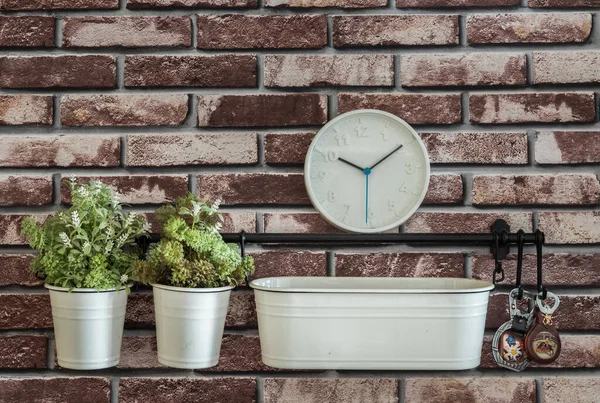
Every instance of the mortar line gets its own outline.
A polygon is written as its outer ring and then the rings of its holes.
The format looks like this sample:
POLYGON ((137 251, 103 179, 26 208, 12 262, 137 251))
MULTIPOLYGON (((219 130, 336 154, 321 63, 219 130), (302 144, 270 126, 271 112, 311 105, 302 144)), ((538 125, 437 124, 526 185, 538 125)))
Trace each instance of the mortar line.
POLYGON ((117 376, 113 376, 111 377, 110 378, 110 402, 113 403, 118 403, 119 401, 119 394, 120 378, 117 376))
POLYGON ((404 378, 400 378, 398 384, 398 389, 399 403, 406 403, 406 391, 405 393, 406 387, 406 379, 404 378))
POLYGON ((256 380, 256 389, 257 403, 264 403, 264 380, 266 380, 262 377, 260 376, 255 378, 256 380))
POLYGON ((55 48, 62 48, 63 36, 63 25, 64 21, 63 21, 62 17, 57 15, 54 19, 54 44, 55 48))
POLYGON ((335 277, 337 273, 336 272, 336 256, 335 251, 329 250, 326 253, 326 276, 331 277, 335 277))
POLYGON ((541 377, 540 378, 539 376, 535 378, 536 390, 536 403, 543 403, 543 389, 541 377))

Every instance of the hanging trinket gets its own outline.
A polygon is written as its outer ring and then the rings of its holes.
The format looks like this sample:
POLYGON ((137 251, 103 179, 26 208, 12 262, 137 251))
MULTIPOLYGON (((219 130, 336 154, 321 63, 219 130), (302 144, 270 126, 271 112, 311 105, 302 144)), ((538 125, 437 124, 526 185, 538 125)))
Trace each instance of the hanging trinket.
POLYGON ((556 360, 560 354, 561 348, 561 341, 558 332, 552 322, 552 315, 558 307, 560 302, 558 297, 551 292, 547 292, 548 299, 551 299, 555 302, 551 305, 545 305, 542 299, 538 298, 536 302, 537 306, 534 324, 527 333, 524 341, 528 356, 534 362, 542 364, 548 364, 556 360))

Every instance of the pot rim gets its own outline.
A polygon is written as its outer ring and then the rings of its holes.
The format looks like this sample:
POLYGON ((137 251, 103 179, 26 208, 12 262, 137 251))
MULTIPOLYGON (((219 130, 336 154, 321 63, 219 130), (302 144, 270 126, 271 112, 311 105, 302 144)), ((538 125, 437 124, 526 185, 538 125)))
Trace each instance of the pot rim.
MULTIPOLYGON (((126 292, 126 286, 124 286, 119 289, 114 288, 105 290, 100 290, 93 288, 74 288, 69 291, 69 288, 57 286, 50 285, 45 283, 44 286, 46 289, 57 292, 74 293, 98 293, 121 292, 126 292)), ((130 287, 133 285, 132 283, 127 285, 130 287)))
POLYGON ((154 288, 157 288, 169 291, 187 293, 216 293, 229 291, 235 288, 234 286, 228 286, 212 288, 188 288, 171 286, 160 284, 154 283, 149 284, 154 288))

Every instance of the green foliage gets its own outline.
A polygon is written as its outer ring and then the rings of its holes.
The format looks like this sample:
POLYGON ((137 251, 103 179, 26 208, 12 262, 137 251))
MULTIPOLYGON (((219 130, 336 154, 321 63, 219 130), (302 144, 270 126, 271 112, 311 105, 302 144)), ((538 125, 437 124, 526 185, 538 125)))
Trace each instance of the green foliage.
POLYGON ((255 269, 252 257, 241 258, 239 247, 235 244, 226 244, 218 232, 224 219, 218 211, 218 203, 210 204, 199 199, 194 194, 189 194, 179 199, 173 204, 163 206, 157 210, 156 215, 162 226, 161 239, 158 243, 151 246, 145 261, 139 261, 134 264, 133 279, 147 284, 154 283, 189 288, 211 288, 237 284, 255 269))
POLYGON ((67 210, 56 213, 42 225, 38 225, 32 218, 24 219, 22 225, 22 235, 28 239, 31 247, 38 249, 39 253, 32 263, 32 270, 39 275, 45 277, 45 282, 50 285, 72 288, 91 288, 102 290, 127 286, 133 265, 138 259, 138 253, 133 249, 136 238, 147 234, 145 229, 146 223, 144 216, 134 213, 123 213, 117 195, 107 186, 98 181, 77 185, 74 178, 69 183, 71 191, 72 206, 67 210))

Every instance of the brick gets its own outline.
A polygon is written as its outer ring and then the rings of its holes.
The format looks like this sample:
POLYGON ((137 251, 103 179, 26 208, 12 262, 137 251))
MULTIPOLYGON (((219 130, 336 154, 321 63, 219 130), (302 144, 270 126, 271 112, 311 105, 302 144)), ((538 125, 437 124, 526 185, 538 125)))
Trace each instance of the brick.
POLYGON ((246 165, 258 163, 257 133, 214 133, 186 134, 170 133, 149 135, 139 134, 130 134, 127 138, 127 166, 166 166, 213 165, 239 164, 246 165))
POLYGON ((246 292, 236 291, 231 294, 229 306, 225 325, 227 327, 240 328, 257 328, 258 324, 254 296, 253 292, 246 292))
POLYGON ((123 16, 115 17, 103 17, 88 16, 75 18, 64 18, 63 23, 63 47, 70 47, 176 47, 191 47, 191 22, 189 17, 127 17, 123 16))
POLYGON ((464 277, 464 258, 462 253, 371 253, 367 254, 339 253, 336 256, 336 276, 395 277, 464 277))
POLYGON ((348 403, 352 402, 371 403, 398 403, 398 379, 376 378, 351 378, 339 379, 305 378, 292 379, 288 378, 266 378, 264 382, 264 403, 295 403, 301 401, 307 403, 348 403))
POLYGON ((140 95, 121 94, 117 95, 73 95, 63 96, 61 103, 61 123, 66 126, 175 126, 183 124, 187 116, 188 110, 188 96, 184 94, 148 94, 140 95))
MULTIPOLYGON (((553 315, 553 324, 559 330, 596 330, 600 329, 600 296, 559 295, 560 301, 560 305, 553 315)), ((508 294, 503 293, 490 296, 488 307, 486 327, 496 329, 505 322, 509 320, 508 313, 508 294)))
POLYGON ((591 33, 592 23, 592 15, 588 13, 514 13, 510 14, 482 14, 467 16, 467 41, 471 44, 531 43, 558 43, 583 42, 587 40, 591 33))
POLYGON ((0 389, 3 393, 0 396, 0 403, 29 402, 50 402, 73 403, 81 402, 82 396, 84 396, 87 403, 110 403, 110 379, 97 377, 74 377, 70 378, 62 377, 45 377, 43 378, 4 378, 0 379, 0 389))
POLYGON ((6 11, 27 10, 43 10, 66 9, 84 9, 88 10, 95 9, 119 9, 119 0, 38 0, 34 1, 14 0, 3 0, 0 4, 0 10, 6 11))
POLYGON ((528 145, 527 132, 427 132, 420 135, 428 151, 430 163, 455 164, 528 164, 528 145))
POLYGON ((533 8, 554 7, 558 8, 581 7, 599 7, 600 5, 597 0, 531 0, 528 2, 528 6, 533 8))
POLYGON ((433 54, 409 54, 401 55, 400 63, 401 67, 401 82, 403 87, 440 87, 463 86, 497 86, 526 85, 526 59, 525 54, 509 53, 481 53, 433 54))
MULTIPOLYGON (((186 195, 188 191, 188 175, 120 175, 118 176, 77 176, 77 183, 87 183, 92 180, 99 181, 111 187, 120 194, 120 199, 122 203, 129 204, 161 204, 171 202, 178 198, 186 195)), ((61 202, 67 204, 71 203, 71 194, 68 184, 71 178, 63 178, 61 181, 61 202)))
MULTIPOLYGON (((551 286, 600 286, 600 271, 596 269, 600 266, 600 254, 547 253, 543 255, 543 279, 544 285, 551 286)), ((472 272, 473 278, 485 280, 491 279, 494 268, 494 260, 492 254, 473 255, 472 272)), ((523 263, 522 282, 526 285, 537 285, 536 264, 536 254, 524 254, 523 263)), ((506 276, 505 283, 510 284, 516 282, 516 266, 517 258, 516 254, 510 254, 503 262, 503 267, 506 276)))
POLYGON ((396 6, 399 8, 438 8, 445 7, 443 8, 452 7, 496 7, 519 6, 519 0, 396 0, 396 6))
POLYGON ((128 297, 125 319, 125 328, 153 328, 155 324, 155 320, 153 296, 152 293, 132 292, 128 297))
POLYGON ((503 219, 507 221, 514 233, 521 228, 526 232, 532 232, 532 213, 508 213, 504 212, 490 213, 457 213, 435 212, 416 212, 405 224, 406 232, 413 233, 413 232, 434 233, 488 233, 492 224, 498 219, 503 219))
POLYGON ((198 126, 203 127, 261 127, 284 126, 313 125, 321 125, 327 123, 327 95, 305 93, 301 94, 271 94, 249 95, 198 95, 198 126))
POLYGON ((50 47, 54 46, 54 18, 41 16, 2 16, 0 19, 0 47, 50 47))
POLYGON ((33 261, 34 255, 30 254, 0 254, 0 286, 9 286, 16 285, 28 287, 35 287, 43 285, 43 281, 36 278, 36 277, 30 268, 31 262, 33 261))
POLYGON ((394 57, 390 55, 380 55, 372 54, 370 55, 266 55, 264 61, 265 66, 264 77, 266 87, 301 87, 324 86, 394 86, 394 57))
POLYGON ((535 159, 538 164, 569 164, 592 163, 600 163, 600 131, 538 131, 536 134, 535 147, 535 159))
POLYGON ((258 0, 127 0, 127 8, 131 9, 144 8, 159 8, 174 7, 178 8, 185 7, 222 8, 258 8, 258 0))
POLYGON ((309 205, 310 201, 307 194, 302 174, 246 173, 248 174, 212 174, 198 175, 198 188, 197 193, 212 200, 220 199, 224 205, 250 204, 255 205, 265 204, 286 205, 309 205))
POLYGON ((302 132, 300 133, 267 133, 264 138, 265 160, 267 164, 304 164, 307 151, 315 135, 315 132, 302 132))
POLYGON ((46 214, 5 214, 0 216, 0 245, 23 245, 27 244, 26 240, 20 235, 21 231, 21 222, 26 217, 33 217, 40 225, 50 216, 46 214))
POLYGON ((0 175, 0 206, 39 206, 51 204, 53 200, 53 182, 51 176, 26 176, 0 175))
POLYGON ((545 239, 547 244, 579 244, 600 243, 600 211, 593 211, 589 212, 539 212, 539 229, 545 233, 545 239))
POLYGON ((17 336, 4 336, 0 337, 0 368, 22 369, 31 368, 46 368, 46 338, 43 336, 36 336, 21 335, 17 336))
POLYGON ((333 16, 333 43, 336 48, 371 46, 416 46, 439 45, 459 45, 459 31, 458 16, 454 15, 371 15, 353 16, 345 15, 343 16, 333 16))
POLYGON ((457 174, 436 174, 430 176, 429 188, 423 201, 423 204, 455 204, 462 203, 463 199, 463 183, 462 176, 457 174))
POLYGON ((214 373, 223 372, 277 372, 282 370, 265 365, 262 361, 259 337, 254 335, 232 334, 225 334, 223 337, 218 365, 201 371, 214 373))
POLYGON ((157 351, 157 347, 156 338, 153 336, 123 336, 120 359, 117 369, 140 369, 165 368, 158 362, 157 351))
POLYGON ((28 95, 0 95, 0 125, 51 125, 53 122, 53 101, 52 96, 28 95))
POLYGON ((470 108, 470 122, 488 124, 523 123, 580 122, 594 122, 596 118, 594 95, 592 92, 573 92, 555 93, 546 92, 542 93, 526 93, 470 94, 469 98, 470 108))
POLYGON ((533 52, 532 56, 533 64, 533 84, 553 84, 576 83, 600 83, 600 51, 592 51, 574 52, 533 52))
POLYGON ((0 136, 0 167, 81 167, 85 166, 102 167, 114 167, 120 165, 120 138, 116 136, 86 135, 69 135, 47 136, 0 136))
MULTIPOLYGON (((595 368, 600 367, 600 338, 596 335, 561 335, 561 352, 557 360, 549 364, 537 364, 533 361, 530 365, 534 368, 595 368)), ((493 357, 491 349, 492 343, 492 336, 485 336, 482 351, 481 364, 478 368, 499 368, 493 357)))
POLYGON ((48 294, 32 294, 0 294, 0 329, 25 329, 50 328, 53 326, 50 302, 48 294))
POLYGON ((594 205, 600 203, 600 184, 595 174, 545 174, 543 175, 474 175, 473 180, 473 205, 479 205, 594 205))
POLYGON ((356 9, 357 8, 381 8, 387 6, 387 0, 265 0, 265 7, 279 7, 302 8, 318 8, 327 7, 350 8, 356 9))
POLYGON ((271 233, 339 233, 342 231, 329 224, 321 215, 317 213, 264 213, 264 232, 271 233))
POLYGON ((142 401, 157 403, 181 403, 193 401, 199 403, 213 403, 217 402, 244 403, 256 401, 256 382, 254 378, 245 378, 222 377, 218 378, 121 378, 119 386, 119 403, 136 403, 142 401))
POLYGON ((327 46, 327 15, 252 15, 230 14, 228 15, 197 15, 197 22, 198 29, 197 38, 197 47, 201 49, 318 49, 327 46))
POLYGON ((250 55, 215 55, 213 56, 127 56, 125 60, 125 86, 130 87, 257 87, 257 65, 256 56, 250 55))
POLYGON ((0 77, 0 87, 5 88, 113 88, 117 87, 116 68, 116 57, 108 55, 56 55, 54 56, 10 56, 0 57, 0 69, 3 73, 0 77))
POLYGON ((251 254, 254 258, 256 270, 253 275, 250 276, 250 280, 260 278, 286 276, 327 276, 327 263, 326 254, 322 252, 283 250, 275 250, 273 251, 268 251, 252 252, 251 254))
POLYGON ((403 119, 408 123, 417 125, 430 124, 449 124, 460 123, 462 119, 460 94, 438 94, 374 93, 342 93, 338 95, 338 113, 343 113, 359 109, 379 109, 393 114, 403 119))
POLYGON ((506 377, 492 378, 454 378, 410 378, 405 381, 406 403, 429 402, 447 403, 460 402, 485 403, 489 402, 506 403, 536 403, 536 384, 534 378, 510 378, 506 377))
POLYGON ((596 377, 580 377, 576 378, 570 377, 546 377, 542 378, 542 389, 541 393, 544 403, 561 403, 571 401, 581 403, 593 403, 598 401, 598 391, 600 388, 600 378, 596 377))

